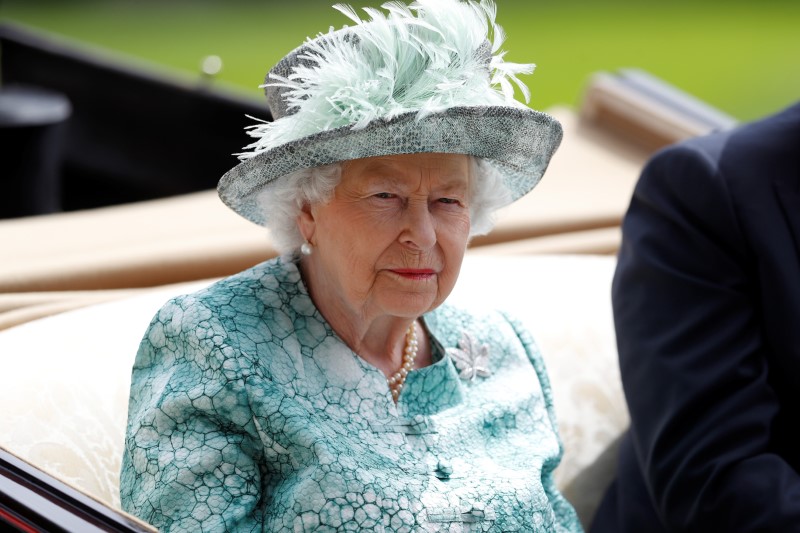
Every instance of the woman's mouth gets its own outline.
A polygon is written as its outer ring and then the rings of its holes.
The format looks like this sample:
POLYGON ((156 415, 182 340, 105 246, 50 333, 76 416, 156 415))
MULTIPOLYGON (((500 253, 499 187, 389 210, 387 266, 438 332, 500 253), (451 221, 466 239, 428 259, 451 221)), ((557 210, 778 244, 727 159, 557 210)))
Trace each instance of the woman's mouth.
POLYGON ((394 269, 391 271, 398 275, 407 279, 418 280, 425 280, 433 278, 436 274, 436 271, 432 269, 394 269))

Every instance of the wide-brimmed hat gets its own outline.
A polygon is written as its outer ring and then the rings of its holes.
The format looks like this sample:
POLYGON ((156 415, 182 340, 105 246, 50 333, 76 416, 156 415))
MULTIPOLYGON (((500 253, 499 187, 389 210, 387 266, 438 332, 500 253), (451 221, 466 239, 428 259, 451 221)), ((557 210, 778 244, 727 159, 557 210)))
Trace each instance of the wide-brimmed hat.
POLYGON ((516 75, 531 72, 534 66, 506 62, 501 47, 505 33, 495 22, 496 9, 492 1, 419 0, 408 6, 392 2, 383 5, 386 13, 366 7, 370 20, 361 20, 353 9, 342 5, 333 6, 353 20, 356 25, 316 36, 288 54, 269 71, 264 85, 273 120, 251 126, 248 133, 257 139, 239 155, 241 162, 223 176, 218 185, 218 193, 225 204, 249 220, 265 226, 268 214, 259 208, 257 198, 271 183, 294 171, 343 161, 375 156, 430 152, 474 155, 487 161, 501 173, 514 201, 527 193, 539 182, 562 137, 561 125, 550 115, 531 109, 514 99, 515 86, 529 101, 528 89, 516 75))

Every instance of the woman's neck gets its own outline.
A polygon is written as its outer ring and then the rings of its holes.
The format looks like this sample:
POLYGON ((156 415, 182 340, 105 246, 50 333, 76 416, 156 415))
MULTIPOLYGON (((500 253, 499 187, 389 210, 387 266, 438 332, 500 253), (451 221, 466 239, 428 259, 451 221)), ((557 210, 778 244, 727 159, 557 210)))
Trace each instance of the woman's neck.
POLYGON ((337 335, 357 354, 364 360, 382 371, 387 377, 395 373, 402 365, 408 330, 412 324, 416 324, 418 348, 414 366, 417 368, 429 365, 431 361, 430 346, 421 324, 414 318, 383 315, 371 316, 365 312, 357 312, 334 305, 328 301, 330 294, 318 288, 301 261, 299 267, 305 285, 314 304, 337 335))

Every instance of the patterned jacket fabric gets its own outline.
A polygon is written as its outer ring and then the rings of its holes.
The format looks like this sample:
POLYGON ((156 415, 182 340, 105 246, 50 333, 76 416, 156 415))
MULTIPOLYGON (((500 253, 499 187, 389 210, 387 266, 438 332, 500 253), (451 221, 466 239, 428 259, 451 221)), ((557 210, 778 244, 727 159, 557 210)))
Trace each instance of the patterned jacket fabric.
POLYGON ((433 365, 411 371, 396 405, 392 400, 384 375, 348 348, 316 309, 302 281, 295 256, 273 259, 191 294, 167 301, 153 319, 142 340, 133 369, 127 433, 121 473, 122 507, 164 531, 530 531, 576 532, 582 529, 573 509, 556 488, 552 474, 562 455, 546 370, 532 338, 516 322, 498 311, 462 311, 446 304, 422 317, 433 348, 433 365))

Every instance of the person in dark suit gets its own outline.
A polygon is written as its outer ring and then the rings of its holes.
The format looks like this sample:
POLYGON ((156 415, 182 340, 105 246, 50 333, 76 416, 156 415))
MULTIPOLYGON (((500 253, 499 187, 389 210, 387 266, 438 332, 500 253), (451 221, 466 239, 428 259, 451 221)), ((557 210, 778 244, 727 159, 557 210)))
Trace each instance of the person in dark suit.
POLYGON ((594 517, 591 532, 800 532, 800 315, 800 101, 777 114, 730 130, 688 140, 661 150, 645 166, 622 224, 623 237, 612 293, 621 374, 632 424, 621 442, 617 475, 594 517))

